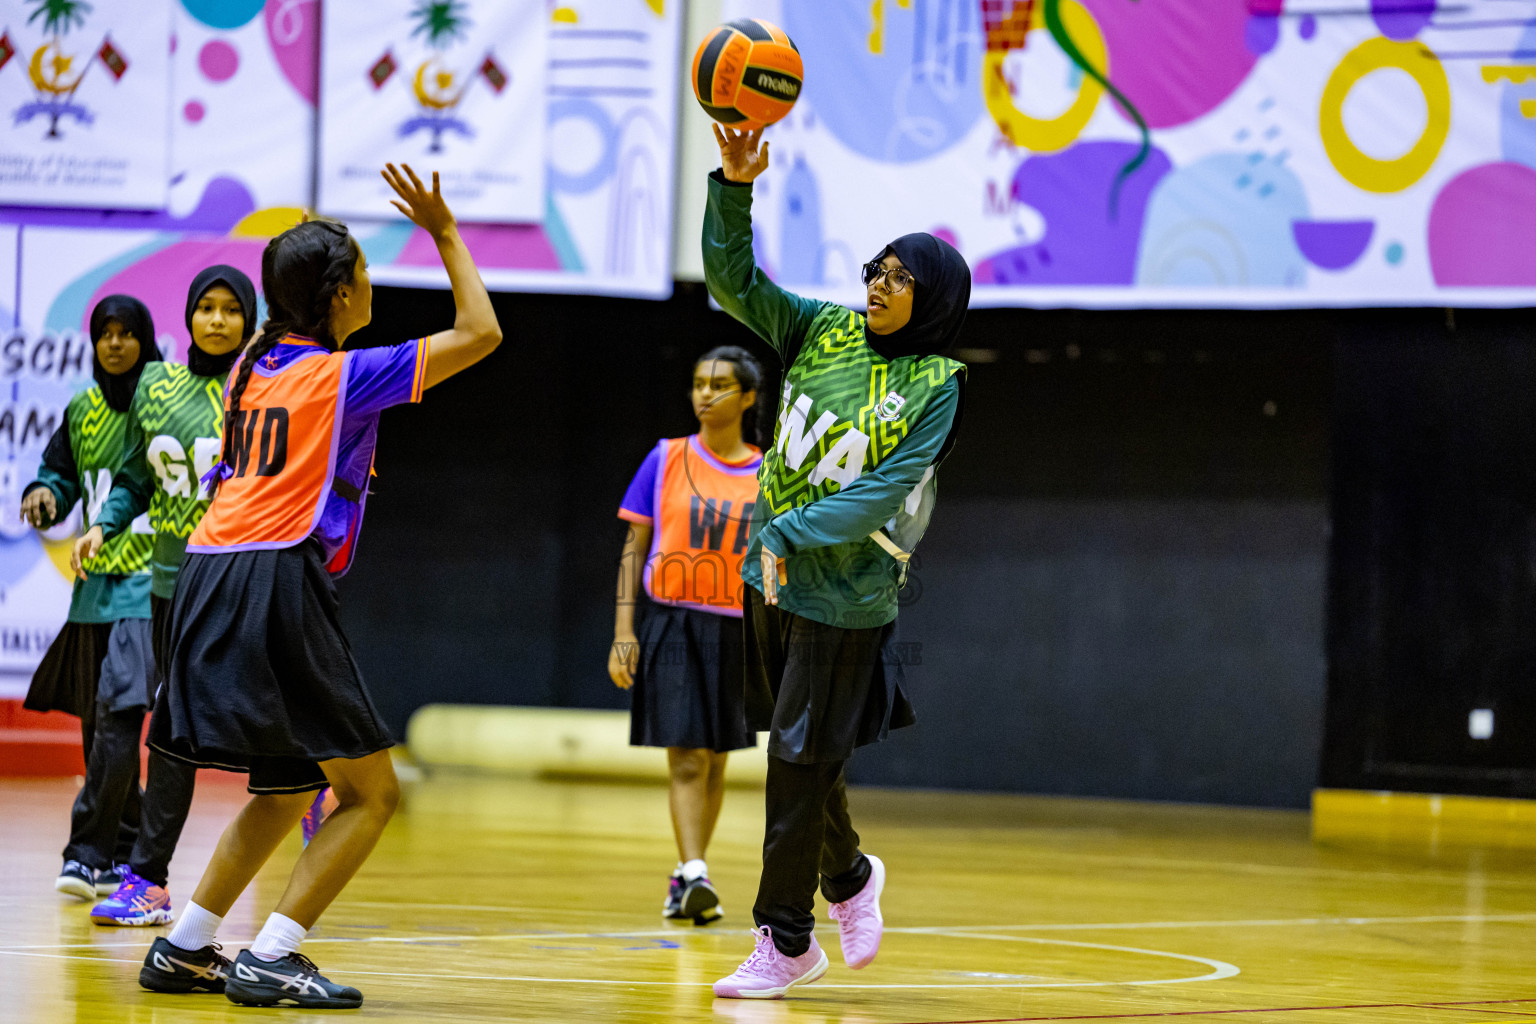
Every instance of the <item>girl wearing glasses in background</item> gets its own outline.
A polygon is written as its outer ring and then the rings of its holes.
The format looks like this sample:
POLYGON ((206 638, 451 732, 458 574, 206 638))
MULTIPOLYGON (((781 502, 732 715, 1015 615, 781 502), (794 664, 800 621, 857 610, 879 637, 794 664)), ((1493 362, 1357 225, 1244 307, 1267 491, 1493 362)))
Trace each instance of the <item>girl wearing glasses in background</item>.
POLYGON ((616 685, 633 693, 631 745, 667 748, 670 810, 680 860, 670 879, 662 916, 707 925, 723 913, 704 858, 721 810, 728 752, 756 745, 743 708, 742 589, 740 566, 746 550, 762 452, 743 436, 757 440, 760 365, 745 349, 724 345, 701 355, 694 368, 690 402, 701 429, 693 436, 660 440, 649 452, 624 496, 618 515, 630 525, 620 565, 614 639, 607 670, 616 685), (634 616, 642 581, 648 598, 638 636, 634 616))
POLYGON ((959 418, 964 365, 945 356, 959 333, 968 304, 971 273, 958 251, 924 232, 904 235, 887 245, 864 270, 868 313, 783 292, 753 264, 750 183, 769 166, 763 134, 714 127, 723 165, 711 175, 703 238, 706 283, 721 307, 758 333, 781 356, 786 368, 773 444, 764 454, 750 546, 742 565, 748 725, 768 731, 767 820, 760 885, 754 909, 756 949, 734 974, 715 983, 716 996, 771 999, 824 975, 829 962, 812 935, 817 881, 839 927, 843 959, 852 970, 874 960, 883 930, 879 902, 886 871, 880 859, 862 853, 846 807, 845 765, 854 750, 914 721, 890 647, 906 561, 933 508, 934 470, 951 447, 959 418))

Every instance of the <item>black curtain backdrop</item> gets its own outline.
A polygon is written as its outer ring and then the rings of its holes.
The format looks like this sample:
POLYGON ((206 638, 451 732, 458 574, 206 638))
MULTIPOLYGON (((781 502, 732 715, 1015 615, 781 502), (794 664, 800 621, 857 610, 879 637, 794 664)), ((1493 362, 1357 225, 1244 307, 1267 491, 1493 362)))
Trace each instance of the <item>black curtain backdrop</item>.
MULTIPOLYGON (((1302 806, 1317 780, 1324 709, 1330 412, 1340 335, 1374 322, 1370 314, 975 310, 959 343, 971 368, 962 436, 939 476, 940 506, 922 548, 899 624, 920 724, 855 757, 850 775, 864 783, 1302 806)), ((489 360, 428 393, 424 404, 384 415, 374 493, 355 568, 341 584, 343 616, 377 703, 399 737, 412 710, 430 701, 620 708, 628 703, 604 673, 622 525, 614 514, 628 481, 655 440, 693 430, 686 393, 693 358, 715 344, 744 344, 778 367, 755 335, 707 305, 700 287, 683 285, 669 302, 526 295, 495 296, 507 340, 489 360)), ((397 341, 446 327, 453 317, 448 293, 379 288, 363 345, 397 341)), ((1443 314, 1422 310, 1402 318, 1434 327, 1443 314)))
POLYGON ((1357 318, 1337 354, 1332 537, 1328 625, 1329 689, 1321 782, 1327 786, 1536 797, 1536 526, 1536 354, 1527 310, 1502 313, 1458 311, 1434 317, 1409 312, 1357 318), (1493 712, 1493 735, 1483 740, 1469 735, 1469 716, 1475 708, 1493 712))

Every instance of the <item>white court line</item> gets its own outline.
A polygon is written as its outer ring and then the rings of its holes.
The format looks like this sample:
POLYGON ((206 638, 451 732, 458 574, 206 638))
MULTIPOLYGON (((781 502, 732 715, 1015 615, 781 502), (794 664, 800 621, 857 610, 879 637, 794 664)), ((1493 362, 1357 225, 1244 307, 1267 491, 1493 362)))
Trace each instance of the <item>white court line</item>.
POLYGON ((476 905, 387 901, 358 901, 339 899, 331 905, 338 907, 359 907, 398 910, 403 908, 471 912, 527 912, 545 915, 595 916, 611 915, 612 911, 561 909, 552 909, 548 907, 476 905))
MULTIPOLYGON (((884 932, 915 935, 951 933, 958 929, 968 933, 1011 931, 1084 931, 1152 929, 1211 929, 1257 927, 1318 926, 1354 926, 1388 924, 1451 923, 1522 923, 1536 921, 1536 913, 1519 914, 1433 915, 1390 917, 1318 917, 1287 919, 1268 919, 1032 924, 1012 925, 960 925, 885 927, 884 932)), ((531 932, 483 934, 422 934, 410 936, 307 937, 305 943, 428 943, 524 940, 565 940, 699 936, 735 934, 732 930, 703 932, 690 928, 665 928, 654 930, 549 933, 531 932)), ((0 953, 25 950, 118 948, 142 946, 143 941, 11 945, 0 946, 0 953)))
MULTIPOLYGON (((815 983, 821 989, 883 990, 890 989, 917 990, 1073 988, 1167 985, 1219 980, 1240 974, 1240 969, 1232 964, 1204 957, 1131 947, 1017 936, 977 935, 957 931, 925 933, 946 937, 977 938, 1066 946, 1127 953, 1188 961, 1211 967, 1211 972, 1203 975, 1178 978, 1139 980, 1116 980, 1091 982, 932 983, 815 983)), ((710 987, 713 983, 621 979, 565 978, 542 976, 475 976, 471 975, 348 970, 345 975, 442 980, 508 981, 532 983, 693 988, 710 987)))

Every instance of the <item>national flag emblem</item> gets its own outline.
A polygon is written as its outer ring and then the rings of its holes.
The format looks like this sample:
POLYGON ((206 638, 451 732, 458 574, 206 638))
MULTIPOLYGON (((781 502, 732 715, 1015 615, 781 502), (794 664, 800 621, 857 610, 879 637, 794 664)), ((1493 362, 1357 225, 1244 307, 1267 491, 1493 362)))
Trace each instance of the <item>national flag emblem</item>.
POLYGON ((369 77, 376 90, 384 85, 397 69, 397 65, 391 51, 387 51, 369 70, 369 77))
POLYGON ((8 33, 0 33, 0 68, 4 67, 16 52, 15 46, 9 38, 8 33))
POLYGON ((109 38, 104 40, 97 56, 116 80, 120 80, 126 72, 128 65, 125 57, 111 42, 109 38))
POLYGON ((509 82, 508 76, 492 55, 488 53, 479 69, 480 73, 496 93, 500 94, 509 82))

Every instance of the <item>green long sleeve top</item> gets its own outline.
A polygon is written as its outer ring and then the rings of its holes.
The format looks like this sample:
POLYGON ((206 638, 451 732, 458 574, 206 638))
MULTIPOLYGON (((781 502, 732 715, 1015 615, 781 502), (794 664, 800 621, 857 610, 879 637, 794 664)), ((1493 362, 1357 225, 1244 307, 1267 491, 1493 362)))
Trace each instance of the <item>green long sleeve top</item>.
MULTIPOLYGON (((764 547, 786 560, 787 584, 779 588, 780 607, 804 617, 845 628, 880 627, 896 618, 899 565, 869 537, 890 520, 939 457, 954 424, 960 401, 960 379, 953 375, 946 380, 894 450, 840 489, 775 515, 761 493, 755 507, 751 543, 742 564, 743 582, 762 591, 760 550, 764 547)), ((790 365, 805 352, 808 342, 831 330, 848 343, 863 342, 864 317, 839 305, 810 299, 782 290, 755 265, 752 249, 751 186, 729 182, 717 171, 711 175, 703 232, 705 279, 711 294, 724 310, 752 329, 790 365)), ((783 445, 784 410, 775 431, 775 450, 783 445)))
MULTIPOLYGON (((108 624, 124 619, 149 617, 150 576, 144 573, 122 574, 90 572, 84 580, 75 579, 67 620, 74 623, 91 624, 108 624)), ((69 417, 65 418, 46 446, 37 477, 24 490, 23 495, 43 486, 51 491, 55 501, 56 515, 42 523, 41 529, 51 527, 64 519, 84 494, 69 432, 69 417)))
POLYGON ((150 566, 153 596, 171 599, 189 537, 212 501, 200 480, 218 458, 223 412, 223 390, 227 374, 209 377, 193 374, 186 365, 158 361, 147 366, 131 403, 125 423, 123 461, 112 481, 110 492, 96 520, 108 540, 126 530, 135 519, 147 511, 154 535, 150 566))

